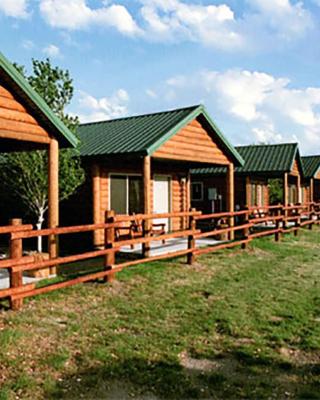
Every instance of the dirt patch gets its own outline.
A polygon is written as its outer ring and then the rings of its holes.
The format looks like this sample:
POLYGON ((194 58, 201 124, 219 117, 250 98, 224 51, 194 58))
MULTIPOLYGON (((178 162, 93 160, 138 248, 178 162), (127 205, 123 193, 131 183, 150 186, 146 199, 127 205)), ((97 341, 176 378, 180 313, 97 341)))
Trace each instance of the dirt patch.
POLYGON ((239 338, 234 341, 235 346, 251 345, 255 344, 255 340, 250 338, 239 338))
POLYGON ((188 373, 193 374, 199 374, 209 372, 218 372, 222 373, 226 375, 232 375, 236 374, 238 369, 239 365, 238 361, 232 357, 218 358, 214 360, 204 359, 197 359, 192 357, 186 352, 182 352, 179 356, 180 365, 185 368, 188 373))
POLYGON ((278 349, 279 353, 284 359, 297 366, 308 366, 306 365, 312 366, 319 365, 320 363, 320 351, 305 352, 305 351, 300 350, 296 349, 292 349, 284 347, 282 347, 278 349))

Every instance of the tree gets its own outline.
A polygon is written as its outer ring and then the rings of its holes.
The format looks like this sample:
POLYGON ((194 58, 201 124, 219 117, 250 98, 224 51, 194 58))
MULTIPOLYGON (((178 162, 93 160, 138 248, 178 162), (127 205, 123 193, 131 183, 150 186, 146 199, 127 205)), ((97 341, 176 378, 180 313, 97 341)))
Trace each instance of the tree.
MULTIPOLYGON (((24 203, 30 214, 36 217, 38 230, 42 228, 45 214, 48 208, 48 156, 47 151, 39 151, 14 153, 4 155, 0 172, 0 177, 6 189, 12 193, 24 203)), ((75 133, 78 123, 78 118, 68 115, 65 111, 66 106, 69 104, 73 96, 73 84, 68 71, 52 66, 50 60, 41 61, 32 59, 33 73, 28 77, 23 66, 14 65, 21 74, 22 73, 31 85, 46 102, 49 106, 71 131, 75 133)), ((59 200, 62 201, 70 197, 84 181, 84 172, 81 166, 79 154, 77 150, 71 149, 60 150, 59 157, 59 200)), ((38 237, 38 251, 42 253, 42 242, 41 237, 38 237)))
POLYGON ((269 183, 269 192, 270 204, 273 205, 278 204, 283 202, 283 181, 280 179, 270 179, 268 183, 269 183))

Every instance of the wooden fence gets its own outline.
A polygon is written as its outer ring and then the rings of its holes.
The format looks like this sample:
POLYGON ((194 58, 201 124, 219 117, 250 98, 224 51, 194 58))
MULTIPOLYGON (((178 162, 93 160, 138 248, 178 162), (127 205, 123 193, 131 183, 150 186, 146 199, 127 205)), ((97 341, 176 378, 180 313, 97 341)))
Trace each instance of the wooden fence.
POLYGON ((256 238, 274 234, 276 242, 280 240, 281 235, 291 232, 298 234, 298 230, 307 225, 311 229, 314 224, 320 224, 320 203, 308 203, 308 204, 285 207, 281 205, 246 209, 241 211, 210 214, 203 215, 200 211, 193 210, 188 212, 126 216, 118 216, 109 211, 106 216, 106 223, 38 230, 34 230, 32 225, 23 225, 21 220, 12 220, 10 226, 0 227, 0 235, 9 235, 9 258, 0 261, 0 269, 4 268, 9 271, 10 283, 9 288, 0 290, 0 298, 9 298, 11 308, 17 310, 21 308, 24 298, 29 297, 89 281, 103 279, 107 282, 113 279, 116 273, 126 268, 136 265, 174 257, 187 256, 187 263, 192 264, 199 255, 237 246, 246 247, 250 241, 256 238), (79 254, 65 256, 43 261, 36 260, 34 256, 24 255, 23 250, 23 240, 40 236, 44 237, 69 235, 84 232, 93 232, 98 230, 103 230, 105 234, 105 244, 103 248, 79 254), (103 257, 103 268, 100 272, 89 273, 75 278, 38 287, 35 283, 23 284, 23 272, 64 265, 86 260, 103 257), (154 256, 150 256, 150 243, 161 242, 179 238, 187 239, 187 245, 185 249, 154 256), (158 235, 153 232, 153 222, 164 218, 171 220, 177 218, 188 222, 187 229, 170 232, 162 232, 158 235), (140 244, 143 248, 143 258, 117 262, 116 256, 124 246, 136 246, 140 244), (128 236, 117 238, 117 229, 133 222, 142 226, 141 233, 133 237, 128 236), (219 238, 217 244, 201 247, 197 247, 197 241, 206 238, 219 238))

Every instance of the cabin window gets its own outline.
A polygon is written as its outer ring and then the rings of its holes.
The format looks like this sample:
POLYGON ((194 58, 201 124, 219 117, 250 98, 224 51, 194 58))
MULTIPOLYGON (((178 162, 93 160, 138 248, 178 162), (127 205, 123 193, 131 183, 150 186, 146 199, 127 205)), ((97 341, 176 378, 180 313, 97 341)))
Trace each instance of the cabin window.
POLYGON ((201 182, 193 182, 191 185, 191 197, 192 201, 202 201, 203 199, 203 183, 201 182))
POLYGON ((110 181, 111 179, 110 190, 110 208, 118 214, 128 214, 139 213, 143 212, 143 189, 142 180, 141 176, 121 175, 112 175, 110 181))

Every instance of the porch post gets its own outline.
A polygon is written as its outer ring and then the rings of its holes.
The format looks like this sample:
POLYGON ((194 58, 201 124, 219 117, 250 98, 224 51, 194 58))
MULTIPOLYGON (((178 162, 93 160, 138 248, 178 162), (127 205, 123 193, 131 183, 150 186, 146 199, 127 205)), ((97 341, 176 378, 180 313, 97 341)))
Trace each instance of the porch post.
POLYGON ((289 194, 288 179, 288 175, 287 171, 284 175, 283 182, 283 202, 285 207, 288 206, 289 200, 289 194))
MULTIPOLYGON (((54 228, 58 227, 59 223, 59 142, 55 139, 51 139, 49 144, 48 165, 48 222, 49 228, 54 228)), ((49 251, 50 259, 58 257, 58 243, 57 236, 53 235, 49 235, 49 251)), ((50 271, 51 275, 55 273, 55 268, 53 267, 50 271)))
POLYGON ((301 187, 301 178, 300 174, 298 174, 297 179, 297 183, 298 199, 298 203, 302 203, 301 187))
MULTIPOLYGON (((98 164, 94 163, 92 166, 91 175, 92 173, 92 185, 93 207, 93 223, 95 224, 99 224, 100 222, 100 211, 101 213, 100 206, 100 168, 98 164)), ((93 230, 93 237, 94 247, 99 247, 99 245, 101 245, 100 235, 101 231, 97 230, 93 230)))
POLYGON ((310 202, 314 202, 314 180, 312 177, 310 180, 310 202))
MULTIPOLYGON (((144 209, 144 214, 150 214, 151 212, 151 156, 145 156, 143 160, 143 187, 144 209)), ((148 236, 152 224, 152 220, 144 220, 144 230, 148 236)), ((150 253, 150 244, 146 242, 143 246, 143 253, 145 257, 149 257, 150 253)))
POLYGON ((246 207, 248 207, 248 208, 252 206, 251 201, 251 180, 249 176, 246 176, 246 207))
MULTIPOLYGON (((230 163, 227 167, 227 211, 230 212, 234 212, 234 164, 230 163)), ((234 225, 234 219, 232 216, 230 219, 230 226, 233 227, 234 225)), ((232 240, 234 239, 234 232, 230 232, 229 239, 232 240)))

